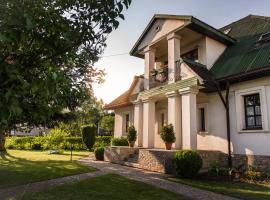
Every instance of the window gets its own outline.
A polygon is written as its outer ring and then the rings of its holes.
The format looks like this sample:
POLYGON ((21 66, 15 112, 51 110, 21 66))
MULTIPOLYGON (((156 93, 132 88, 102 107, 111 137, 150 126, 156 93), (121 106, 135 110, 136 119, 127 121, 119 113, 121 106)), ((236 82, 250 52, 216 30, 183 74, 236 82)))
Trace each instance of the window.
POLYGON ((165 124, 165 114, 163 112, 161 115, 161 126, 162 128, 165 124))
POLYGON ((130 123, 130 119, 129 114, 126 114, 125 117, 125 130, 127 133, 128 129, 130 123))
POLYGON ((205 108, 199 108, 200 119, 200 123, 199 126, 200 124, 199 130, 203 132, 205 131, 205 108))
POLYGON ((264 34, 263 33, 257 41, 256 40, 255 47, 259 48, 257 47, 261 47, 267 44, 270 44, 270 32, 264 34))
POLYGON ((231 115, 231 118, 236 121, 237 129, 238 133, 258 133, 269 132, 268 112, 268 108, 266 94, 266 87, 264 86, 256 86, 258 87, 254 87, 235 91, 235 111, 236 111, 235 115, 231 115))
POLYGON ((182 58, 184 58, 194 61, 196 61, 197 63, 198 59, 198 49, 197 48, 193 50, 188 52, 181 55, 182 58))
POLYGON ((209 125, 208 120, 209 119, 208 112, 208 103, 199 103, 201 104, 197 104, 197 130, 199 134, 208 134, 209 129, 209 125))
POLYGON ((245 115, 245 117, 246 129, 262 129, 262 117, 261 110, 260 97, 259 93, 255 94, 249 95, 244 96, 245 115))

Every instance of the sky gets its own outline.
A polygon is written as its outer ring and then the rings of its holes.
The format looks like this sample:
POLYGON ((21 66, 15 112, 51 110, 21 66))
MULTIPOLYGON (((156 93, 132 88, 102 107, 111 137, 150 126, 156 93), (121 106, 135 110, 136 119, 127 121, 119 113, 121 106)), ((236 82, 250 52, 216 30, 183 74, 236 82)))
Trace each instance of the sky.
POLYGON ((251 14, 257 15, 270 16, 270 0, 132 0, 132 3, 128 10, 124 12, 125 20, 121 20, 118 29, 113 31, 109 36, 107 40, 107 46, 102 57, 94 66, 100 69, 105 69, 106 76, 104 84, 95 84, 93 85, 95 96, 100 99, 101 98, 106 103, 110 102, 128 89, 132 82, 135 75, 143 74, 144 66, 144 60, 129 55, 130 51, 137 40, 155 13, 156 14, 194 15, 193 16, 216 28, 220 28, 232 22, 251 14))

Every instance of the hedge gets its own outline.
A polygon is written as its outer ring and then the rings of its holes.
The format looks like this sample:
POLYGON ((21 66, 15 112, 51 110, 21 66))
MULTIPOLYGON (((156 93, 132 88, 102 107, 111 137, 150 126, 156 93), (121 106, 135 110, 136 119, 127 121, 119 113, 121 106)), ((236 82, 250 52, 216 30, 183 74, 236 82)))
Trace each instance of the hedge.
MULTIPOLYGON (((67 136, 55 138, 56 137, 48 136, 31 136, 27 137, 7 137, 6 140, 6 145, 5 145, 7 149, 26 150, 45 150, 58 149, 69 150, 72 146, 73 150, 87 150, 86 146, 83 142, 81 137, 67 137, 67 136)), ((112 136, 96 136, 96 146, 106 146, 110 145, 111 140, 112 136)))

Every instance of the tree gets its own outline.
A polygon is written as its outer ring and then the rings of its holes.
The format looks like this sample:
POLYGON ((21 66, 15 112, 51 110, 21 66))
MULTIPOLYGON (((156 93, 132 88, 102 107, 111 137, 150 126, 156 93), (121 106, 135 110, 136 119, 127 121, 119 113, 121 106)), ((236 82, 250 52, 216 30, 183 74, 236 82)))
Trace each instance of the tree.
POLYGON ((0 132, 2 136, 4 132, 17 123, 44 124, 49 120, 53 114, 67 108, 73 110, 85 100, 87 92, 92 89, 91 84, 95 81, 97 82, 102 81, 103 72, 94 68, 93 64, 98 60, 98 56, 103 52, 107 35, 119 25, 119 19, 124 19, 123 12, 123 7, 129 8, 131 0, 82 0, 78 1, 72 0, 1 0, 0 5, 0 108, 0 132))
POLYGON ((114 129, 114 116, 110 115, 107 115, 103 117, 101 121, 101 128, 102 128, 111 135, 112 135, 112 133, 114 129))

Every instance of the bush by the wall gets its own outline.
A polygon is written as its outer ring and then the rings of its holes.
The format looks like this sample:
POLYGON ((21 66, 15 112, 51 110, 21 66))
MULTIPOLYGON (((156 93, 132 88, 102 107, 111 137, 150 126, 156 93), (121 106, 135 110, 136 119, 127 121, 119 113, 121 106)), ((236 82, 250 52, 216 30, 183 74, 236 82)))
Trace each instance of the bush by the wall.
POLYGON ((112 136, 96 136, 95 142, 97 143, 101 143, 105 146, 109 146, 111 143, 112 136))
POLYGON ((183 178, 190 178, 195 176, 201 168, 203 163, 202 159, 199 154, 195 151, 189 150, 182 150, 177 152, 176 152, 173 158, 173 166, 178 176, 182 177, 183 178))
POLYGON ((95 158, 98 160, 104 160, 104 147, 97 147, 96 149, 95 147, 94 154, 95 154, 95 158))
POLYGON ((116 138, 112 138, 111 143, 112 146, 128 146, 128 144, 129 146, 128 141, 126 137, 114 137, 116 138))
POLYGON ((82 129, 82 135, 83 141, 89 150, 93 149, 92 148, 95 143, 95 130, 96 130, 94 125, 85 125, 87 126, 83 126, 82 129))

